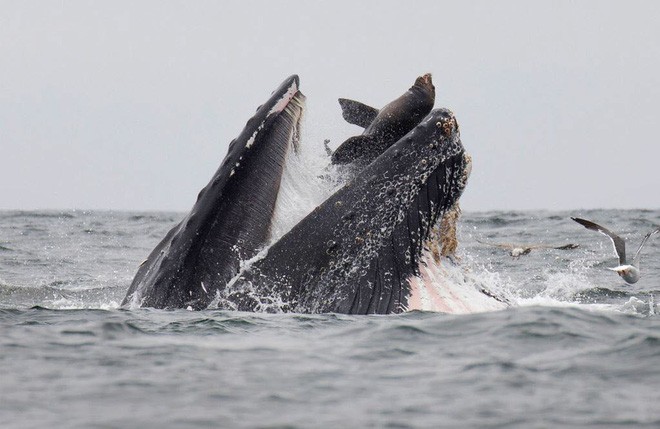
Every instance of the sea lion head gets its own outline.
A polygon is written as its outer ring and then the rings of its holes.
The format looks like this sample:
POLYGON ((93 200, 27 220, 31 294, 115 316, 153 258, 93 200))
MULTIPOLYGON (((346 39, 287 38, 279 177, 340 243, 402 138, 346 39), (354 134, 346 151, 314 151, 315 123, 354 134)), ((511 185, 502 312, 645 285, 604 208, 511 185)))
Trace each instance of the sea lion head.
POLYGON ((415 80, 414 86, 434 90, 435 88, 432 81, 432 75, 431 73, 427 73, 423 75, 418 77, 417 76, 416 82, 415 80))
POLYGON ((433 103, 435 98, 435 88, 432 81, 432 77, 431 73, 427 73, 423 75, 418 77, 417 78, 411 90, 417 90, 426 93, 428 98, 430 96, 431 103, 433 103))

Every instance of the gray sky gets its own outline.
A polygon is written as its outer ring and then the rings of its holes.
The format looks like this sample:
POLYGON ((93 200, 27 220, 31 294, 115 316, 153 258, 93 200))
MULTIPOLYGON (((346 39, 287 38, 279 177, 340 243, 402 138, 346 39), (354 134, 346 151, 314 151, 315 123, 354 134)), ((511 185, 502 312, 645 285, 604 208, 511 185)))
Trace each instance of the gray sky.
POLYGON ((660 208, 660 153, 657 128, 660 116, 660 2, 650 1, 468 1, 209 1, 0 1, 0 209, 64 208, 134 210, 188 210, 225 155, 228 145, 255 110, 286 76, 297 73, 307 99, 306 146, 319 144, 329 137, 335 146, 358 130, 342 121, 336 98, 348 97, 379 107, 402 94, 420 73, 433 72, 437 106, 453 109, 460 124, 463 143, 474 159, 473 173, 462 201, 464 210, 519 209, 660 208))

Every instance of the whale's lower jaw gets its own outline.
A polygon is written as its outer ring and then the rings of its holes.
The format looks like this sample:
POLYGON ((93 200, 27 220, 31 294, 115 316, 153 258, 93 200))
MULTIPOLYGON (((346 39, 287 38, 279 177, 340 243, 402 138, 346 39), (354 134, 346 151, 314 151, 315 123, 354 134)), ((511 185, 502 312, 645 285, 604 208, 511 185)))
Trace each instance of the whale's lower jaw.
POLYGON ((305 97, 299 90, 299 79, 295 75, 286 79, 247 123, 242 132, 229 145, 228 153, 209 182, 199 193, 196 201, 188 215, 177 225, 172 228, 139 268, 122 303, 124 307, 187 308, 196 310, 206 308, 220 290, 239 272, 242 261, 252 258, 268 243, 282 176, 290 153, 296 150, 299 143, 301 119, 304 112, 305 97))
MULTIPOLYGON (((409 294, 404 311, 411 311, 415 310, 439 312, 451 314, 466 314, 500 310, 511 305, 508 300, 489 290, 469 275, 469 270, 456 263, 458 259, 456 252, 458 244, 457 235, 457 225, 461 212, 458 202, 447 212, 432 230, 419 258, 417 274, 408 279, 409 288, 409 294)), ((464 181, 467 181, 471 159, 466 153, 466 160, 467 166, 464 181)))

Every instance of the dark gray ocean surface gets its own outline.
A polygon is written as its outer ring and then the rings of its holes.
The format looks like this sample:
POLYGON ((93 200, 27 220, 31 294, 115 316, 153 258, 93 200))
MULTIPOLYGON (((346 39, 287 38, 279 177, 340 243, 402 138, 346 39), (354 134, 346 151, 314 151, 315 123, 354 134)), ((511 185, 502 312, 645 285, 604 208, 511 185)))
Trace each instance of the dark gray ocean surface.
POLYGON ((0 428, 339 428, 343 427, 404 428, 500 428, 609 427, 660 428, 660 278, 660 236, 651 237, 641 257, 642 279, 634 285, 626 285, 608 268, 617 265, 609 239, 570 221, 570 215, 591 219, 620 233, 629 242, 628 253, 632 255, 644 234, 660 223, 660 210, 610 211, 596 210, 568 212, 505 212, 465 213, 460 224, 460 269, 471 273, 467 277, 507 296, 515 306, 503 311, 459 316, 425 312, 386 316, 256 314, 209 310, 197 312, 118 308, 137 267, 183 213, 65 212, 0 212, 0 428), (528 255, 513 259, 505 251, 476 241, 581 245, 575 250, 534 250, 528 255))

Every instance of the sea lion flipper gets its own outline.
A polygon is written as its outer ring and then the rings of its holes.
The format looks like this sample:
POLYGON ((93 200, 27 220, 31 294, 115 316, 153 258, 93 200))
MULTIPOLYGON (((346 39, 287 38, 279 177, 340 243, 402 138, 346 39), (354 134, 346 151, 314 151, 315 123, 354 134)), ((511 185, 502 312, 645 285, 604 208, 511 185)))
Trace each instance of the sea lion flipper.
POLYGON ((366 128, 371 124, 378 114, 379 110, 367 105, 354 100, 339 98, 338 100, 342 110, 342 116, 347 122, 361 127, 366 128))
POLYGON ((334 151, 331 158, 333 164, 347 164, 355 161, 366 153, 371 152, 369 146, 374 144, 376 139, 372 136, 364 135, 357 135, 349 138, 334 151))

